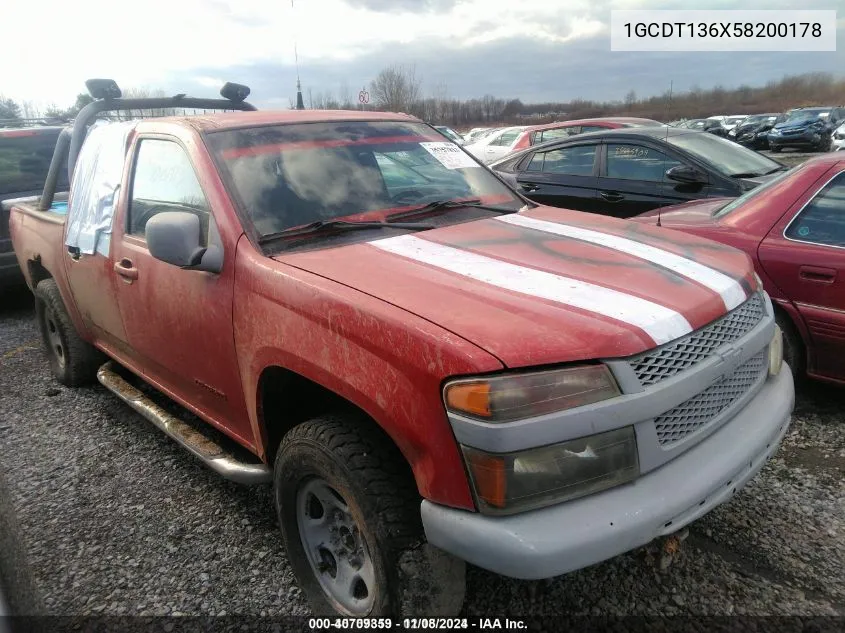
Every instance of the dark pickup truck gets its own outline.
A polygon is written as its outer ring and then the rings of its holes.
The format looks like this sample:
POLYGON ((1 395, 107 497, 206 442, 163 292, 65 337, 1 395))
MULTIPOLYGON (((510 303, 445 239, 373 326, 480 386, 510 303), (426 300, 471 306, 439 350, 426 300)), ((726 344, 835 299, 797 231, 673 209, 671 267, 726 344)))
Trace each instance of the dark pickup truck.
MULTIPOLYGON (((15 199, 36 195, 42 191, 59 134, 63 127, 51 126, 11 129, 0 129, 0 288, 12 283, 23 281, 9 234, 9 211, 15 199)), ((58 187, 64 192, 68 187, 67 169, 62 169, 59 173, 58 187)))

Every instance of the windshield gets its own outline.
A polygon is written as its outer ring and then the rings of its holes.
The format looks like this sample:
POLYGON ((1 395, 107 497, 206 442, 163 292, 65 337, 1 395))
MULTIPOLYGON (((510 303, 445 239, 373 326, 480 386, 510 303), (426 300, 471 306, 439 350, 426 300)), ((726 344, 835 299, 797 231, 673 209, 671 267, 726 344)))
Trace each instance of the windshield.
POLYGON ((764 193, 794 173, 799 168, 796 168, 788 171, 787 170, 761 185, 749 191, 717 210, 712 216, 716 218, 720 218, 725 216, 755 198, 764 193))
POLYGON ((300 124, 210 132, 208 140, 222 171, 229 181, 235 197, 261 237, 318 221, 338 219, 379 220, 389 212, 421 206, 434 201, 458 199, 479 199, 485 203, 516 210, 524 204, 507 187, 455 144, 446 140, 426 125, 407 122, 342 122, 300 124))
POLYGON ((818 119, 827 119, 830 113, 829 109, 816 109, 812 110, 802 110, 791 112, 785 122, 788 123, 795 123, 803 121, 808 121, 818 119))
POLYGON ((708 133, 693 134, 687 133, 668 137, 667 141, 671 144, 687 151, 708 164, 715 170, 728 176, 735 177, 741 174, 745 177, 750 177, 762 175, 778 170, 782 165, 756 152, 729 141, 708 133))
POLYGON ((453 141, 458 141, 462 140, 460 136, 450 128, 443 126, 438 126, 435 128, 453 141))

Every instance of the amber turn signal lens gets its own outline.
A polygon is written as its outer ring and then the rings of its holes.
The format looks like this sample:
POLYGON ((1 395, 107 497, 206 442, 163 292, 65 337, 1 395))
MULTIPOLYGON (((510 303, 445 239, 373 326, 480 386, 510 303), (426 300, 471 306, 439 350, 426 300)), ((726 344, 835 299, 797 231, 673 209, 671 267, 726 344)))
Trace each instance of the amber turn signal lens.
POLYGON ((485 503, 496 508, 505 508, 507 493, 507 481, 504 457, 491 455, 463 446, 466 462, 469 467, 477 496, 485 503))
POLYGON ((486 382, 468 382, 451 385, 446 389, 445 397, 447 408, 472 414, 481 417, 491 417, 490 394, 490 385, 486 382))

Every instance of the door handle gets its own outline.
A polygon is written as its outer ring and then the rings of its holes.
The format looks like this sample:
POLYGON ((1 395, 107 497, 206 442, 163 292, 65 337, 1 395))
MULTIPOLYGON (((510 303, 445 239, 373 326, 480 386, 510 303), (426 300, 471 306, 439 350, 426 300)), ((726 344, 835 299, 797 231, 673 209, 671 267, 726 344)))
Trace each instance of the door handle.
POLYGON ((117 274, 123 277, 127 280, 134 280, 138 279, 138 270, 128 258, 124 258, 114 264, 114 269, 117 274))
POLYGON ((529 193, 538 191, 540 188, 539 186, 530 184, 520 184, 522 191, 529 193))
POLYGON ((623 195, 616 192, 601 191, 600 196, 604 199, 609 202, 618 202, 624 199, 623 195))
POLYGON ((830 284, 834 282, 838 273, 835 269, 823 267, 809 266, 799 266, 799 277, 803 280, 812 282, 830 284))

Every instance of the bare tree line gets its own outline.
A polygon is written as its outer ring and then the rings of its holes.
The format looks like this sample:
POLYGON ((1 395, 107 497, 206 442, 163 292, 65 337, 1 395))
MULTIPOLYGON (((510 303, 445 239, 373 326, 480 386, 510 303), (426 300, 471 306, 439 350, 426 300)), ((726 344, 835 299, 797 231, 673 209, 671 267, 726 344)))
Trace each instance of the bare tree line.
MULTIPOLYGON (((380 71, 369 87, 371 102, 368 109, 409 113, 429 122, 463 128, 472 126, 531 122, 540 123, 558 120, 605 116, 634 116, 665 121, 683 118, 696 118, 719 114, 748 114, 766 112, 782 112, 791 108, 812 105, 845 105, 845 80, 826 73, 813 73, 791 76, 756 87, 745 85, 732 89, 719 86, 705 90, 697 86, 685 92, 640 98, 632 89, 621 100, 597 101, 576 98, 568 101, 537 103, 523 103, 519 98, 502 98, 487 94, 480 98, 462 99, 451 98, 444 82, 434 84, 427 95, 423 95, 423 83, 414 66, 393 65, 380 71)), ((317 93, 316 99, 305 99, 308 106, 319 109, 361 108, 347 92, 336 99, 331 91, 317 93)))
MULTIPOLYGON (((541 123, 559 120, 604 116, 635 116, 665 121, 683 118, 695 118, 718 114, 746 114, 768 112, 782 112, 790 108, 811 105, 845 105, 845 79, 824 73, 813 73, 791 76, 756 87, 744 85, 730 90, 720 86, 705 90, 696 86, 685 92, 640 98, 632 89, 620 100, 596 101, 576 98, 566 101, 539 103, 523 103, 519 98, 503 98, 488 94, 479 98, 461 99, 450 97, 448 88, 444 82, 434 83, 425 94, 422 79, 415 66, 394 65, 381 70, 367 88, 371 102, 365 106, 358 102, 358 90, 352 91, 347 83, 342 83, 338 90, 305 91, 305 104, 310 109, 360 109, 405 112, 432 123, 462 128, 520 123, 541 123)), ((15 102, 0 95, 0 120, 51 118, 70 120, 92 99, 88 94, 79 94, 74 105, 64 109, 51 104, 42 112, 31 101, 15 102)), ((114 118, 120 119, 181 114, 181 109, 167 108, 118 114, 114 118)), ((123 91, 126 98, 164 97, 164 91, 145 88, 129 88, 123 91)))

